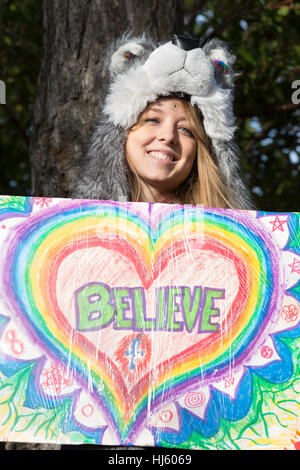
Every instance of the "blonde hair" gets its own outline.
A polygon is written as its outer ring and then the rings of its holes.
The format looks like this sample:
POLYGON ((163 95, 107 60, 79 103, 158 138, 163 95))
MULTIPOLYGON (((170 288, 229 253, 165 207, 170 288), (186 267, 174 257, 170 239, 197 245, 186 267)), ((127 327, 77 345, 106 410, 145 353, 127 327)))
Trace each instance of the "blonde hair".
MULTIPOLYGON (((186 179, 174 192, 174 196, 179 203, 184 204, 191 204, 193 205, 200 204, 206 207, 225 208, 233 208, 231 201, 230 192, 223 179, 218 165, 213 156, 209 139, 206 134, 200 117, 195 107, 185 100, 181 100, 185 111, 186 117, 189 122, 197 144, 197 155, 192 169, 189 175, 186 179)), ((128 178, 131 189, 131 201, 139 201, 141 190, 141 183, 140 178, 132 164, 130 166, 126 158, 126 165, 128 178)), ((128 132, 140 125, 141 121, 140 118, 135 125, 128 132)))

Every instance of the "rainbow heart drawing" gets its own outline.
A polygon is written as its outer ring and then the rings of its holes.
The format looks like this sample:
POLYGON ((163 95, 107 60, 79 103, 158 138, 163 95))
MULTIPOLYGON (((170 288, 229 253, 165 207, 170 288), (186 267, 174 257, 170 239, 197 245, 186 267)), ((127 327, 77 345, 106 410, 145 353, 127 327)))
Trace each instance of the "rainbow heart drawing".
MULTIPOLYGON (((0 435, 1 439, 73 443, 200 447, 222 429, 222 417, 233 423, 248 416, 255 401, 257 376, 269 383, 286 384, 284 398, 294 403, 289 416, 289 432, 285 432, 280 445, 289 446, 299 431, 296 418, 291 419, 299 404, 295 381, 299 384, 299 371, 295 368, 293 354, 283 341, 292 343, 299 338, 300 293, 299 213, 282 214, 214 209, 197 206, 58 199, 27 198, 3 196, 0 200, 1 286, 1 316, 0 367, 1 376, 0 397, 4 396, 14 376, 18 388, 22 377, 23 399, 13 422, 5 414, 9 400, 15 400, 15 391, 0 406, 0 435), (40 423, 41 410, 51 409, 55 416, 48 428, 40 423)), ((239 436, 236 441, 242 448, 247 442, 244 436, 239 436)), ((277 424, 279 436, 283 432, 277 424)))

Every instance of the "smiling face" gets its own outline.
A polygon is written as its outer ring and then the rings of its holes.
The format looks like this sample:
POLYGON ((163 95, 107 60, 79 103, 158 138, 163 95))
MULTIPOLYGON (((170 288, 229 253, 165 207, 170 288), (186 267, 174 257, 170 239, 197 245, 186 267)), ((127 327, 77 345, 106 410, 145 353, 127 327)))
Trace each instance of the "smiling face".
POLYGON ((190 174, 196 157, 197 144, 192 131, 191 125, 187 119, 183 104, 180 99, 166 98, 161 98, 150 105, 141 116, 137 124, 129 132, 125 148, 127 160, 130 168, 137 173, 141 181, 144 200, 149 200, 149 194, 154 194, 158 199, 171 195, 190 174))

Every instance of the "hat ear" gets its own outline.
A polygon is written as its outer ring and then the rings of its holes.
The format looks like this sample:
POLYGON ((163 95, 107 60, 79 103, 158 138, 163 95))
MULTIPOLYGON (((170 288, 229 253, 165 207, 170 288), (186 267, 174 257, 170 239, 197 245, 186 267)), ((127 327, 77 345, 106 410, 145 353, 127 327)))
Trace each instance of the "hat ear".
POLYGON ((128 65, 132 65, 135 58, 143 56, 145 49, 140 43, 135 41, 132 41, 122 45, 113 53, 111 57, 109 69, 112 76, 114 76, 125 71, 128 67, 128 65))
POLYGON ((104 61, 105 64, 110 73, 111 78, 115 78, 119 74, 129 70, 133 65, 142 64, 146 61, 151 52, 157 47, 151 38, 145 32, 139 36, 134 36, 132 33, 126 32, 121 37, 111 44, 107 51, 104 61))
POLYGON ((222 83, 226 87, 233 87, 233 79, 236 74, 234 73, 233 66, 237 58, 232 54, 229 51, 225 44, 221 41, 217 39, 213 39, 205 44, 203 50, 214 66, 215 71, 215 75, 217 82, 222 83))

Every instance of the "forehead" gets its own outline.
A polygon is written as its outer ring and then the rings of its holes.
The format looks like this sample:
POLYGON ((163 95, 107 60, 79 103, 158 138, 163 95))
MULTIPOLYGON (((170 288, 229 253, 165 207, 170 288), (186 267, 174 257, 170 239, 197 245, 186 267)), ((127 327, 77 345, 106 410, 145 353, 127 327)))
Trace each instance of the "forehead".
POLYGON ((150 104, 146 110, 147 111, 152 111, 164 113, 167 112, 173 112, 180 113, 184 118, 185 116, 185 109, 181 99, 175 98, 165 97, 167 98, 161 98, 150 104))

